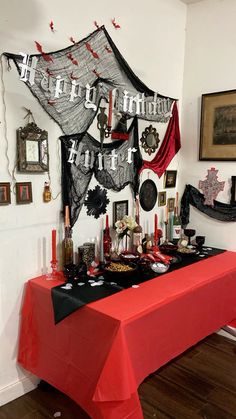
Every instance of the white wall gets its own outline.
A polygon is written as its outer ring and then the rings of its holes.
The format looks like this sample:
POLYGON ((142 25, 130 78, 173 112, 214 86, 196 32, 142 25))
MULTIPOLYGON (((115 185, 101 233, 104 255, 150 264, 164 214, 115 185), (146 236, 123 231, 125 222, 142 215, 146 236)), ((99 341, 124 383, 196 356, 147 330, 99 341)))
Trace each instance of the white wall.
MULTIPOLYGON (((182 118, 182 131, 181 176, 181 190, 186 184, 190 184, 197 188, 199 180, 204 180, 207 173, 207 169, 213 167, 218 168, 218 181, 225 181, 225 190, 219 193, 217 200, 228 204, 230 200, 231 176, 236 174, 236 162, 204 161, 198 161, 200 130, 201 94, 236 89, 236 37, 235 26, 236 4, 235 0, 205 0, 205 1, 187 6, 187 20, 183 99, 182 118)), ((236 222, 223 222, 215 220, 203 214, 191 206, 189 226, 196 228, 198 234, 205 235, 207 244, 213 246, 236 250, 236 222)))
MULTIPOLYGON (((72 0, 68 3, 62 0, 0 0, 0 52, 6 51, 15 53, 22 52, 35 53, 34 40, 40 42, 47 52, 60 49, 70 44, 68 38, 72 35, 77 41, 95 29, 93 21, 104 24, 122 53, 136 74, 151 88, 163 94, 181 99, 184 55, 186 6, 177 0, 151 0, 147 3, 140 0, 118 1, 105 0, 89 2, 72 0), (114 16, 123 29, 115 31, 110 22, 114 16), (57 32, 51 33, 48 25, 52 18, 57 32)), ((56 226, 61 242, 63 234, 60 218, 61 202, 59 197, 46 205, 42 200, 43 183, 48 177, 44 174, 15 174, 16 181, 31 181, 33 188, 33 203, 25 206, 16 205, 14 192, 12 195, 12 205, 0 208, 0 376, 0 405, 29 390, 34 384, 16 363, 19 316, 24 284, 28 279, 41 274, 49 266, 51 229, 56 226)), ((47 130, 49 134, 50 170, 52 190, 54 199, 60 190, 60 169, 58 137, 61 133, 58 127, 43 110, 24 84, 20 82, 13 64, 9 73, 4 62, 3 75, 5 90, 7 133, 5 138, 4 107, 0 100, 0 182, 12 182, 12 192, 13 188, 12 173, 16 157, 16 129, 25 124, 23 107, 29 108, 33 113, 38 126, 47 130)), ((83 209, 79 220, 74 229, 74 242, 76 247, 87 239, 99 235, 99 224, 95 219, 88 217, 83 209)), ((118 194, 107 192, 111 202, 108 211, 111 217, 112 201, 131 198, 129 188, 118 194)), ((155 179, 159 190, 163 190, 163 179, 150 174, 151 178, 155 179)), ((176 157, 169 168, 178 168, 179 156, 176 157)), ((3 85, 1 84, 1 98, 3 95, 3 85)), ((144 180, 148 173, 143 173, 144 180)), ((142 215, 144 222, 146 216, 142 215)))

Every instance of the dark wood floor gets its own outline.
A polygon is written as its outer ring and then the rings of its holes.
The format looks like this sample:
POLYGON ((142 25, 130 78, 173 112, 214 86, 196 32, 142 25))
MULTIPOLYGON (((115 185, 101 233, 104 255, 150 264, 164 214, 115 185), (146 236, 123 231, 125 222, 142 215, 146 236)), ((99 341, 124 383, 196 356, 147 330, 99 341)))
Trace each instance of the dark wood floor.
MULTIPOLYGON (((139 393, 145 419, 165 419, 169 418, 180 419, 193 419, 197 418, 210 419, 227 419, 236 418, 236 342, 215 334, 213 334, 146 379, 139 388, 139 393)), ((41 419, 54 418, 57 411, 61 413, 61 419, 89 419, 87 415, 71 400, 45 383, 41 383, 37 389, 0 408, 0 419, 41 419)))

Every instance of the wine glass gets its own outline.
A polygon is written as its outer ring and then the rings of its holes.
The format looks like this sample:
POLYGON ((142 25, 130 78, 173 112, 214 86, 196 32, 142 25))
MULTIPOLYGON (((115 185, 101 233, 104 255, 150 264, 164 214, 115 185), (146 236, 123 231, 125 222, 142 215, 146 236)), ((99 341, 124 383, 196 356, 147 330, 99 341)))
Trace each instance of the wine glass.
POLYGON ((184 233, 188 238, 188 246, 192 245, 191 244, 191 240, 190 242, 191 237, 193 237, 195 235, 196 231, 195 229, 184 229, 184 233))
POLYGON ((197 245, 198 250, 201 251, 202 249, 202 247, 205 242, 205 236, 196 236, 195 240, 197 245))

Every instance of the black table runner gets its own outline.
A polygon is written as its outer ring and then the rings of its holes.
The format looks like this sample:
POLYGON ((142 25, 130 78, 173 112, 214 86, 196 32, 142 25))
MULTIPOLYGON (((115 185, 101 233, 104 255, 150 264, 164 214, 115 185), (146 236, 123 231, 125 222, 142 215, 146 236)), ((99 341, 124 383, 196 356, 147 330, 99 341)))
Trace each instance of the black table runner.
MULTIPOLYGON (((56 324, 75 311, 79 308, 89 303, 106 297, 116 293, 126 288, 137 285, 148 280, 165 275, 165 273, 161 274, 158 274, 149 269, 145 265, 139 264, 138 269, 134 274, 122 280, 122 276, 119 278, 114 278, 104 273, 96 277, 91 277, 84 275, 77 281, 72 281, 63 283, 51 289, 51 294, 54 313, 54 319, 56 324)), ((171 265, 167 273, 172 271, 192 264, 198 262, 203 259, 217 255, 225 251, 221 249, 203 247, 202 252, 198 254, 179 255, 178 253, 172 255, 176 257, 177 261, 171 265)))

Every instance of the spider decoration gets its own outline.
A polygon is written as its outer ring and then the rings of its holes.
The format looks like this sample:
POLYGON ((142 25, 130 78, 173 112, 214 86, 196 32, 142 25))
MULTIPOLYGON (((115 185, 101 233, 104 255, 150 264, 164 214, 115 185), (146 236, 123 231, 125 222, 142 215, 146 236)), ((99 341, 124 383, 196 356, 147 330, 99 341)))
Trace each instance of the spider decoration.
POLYGON ((101 189, 98 185, 93 190, 89 190, 87 195, 87 199, 86 199, 84 204, 87 208, 87 215, 93 216, 98 219, 100 215, 106 213, 106 208, 110 201, 107 197, 107 192, 105 189, 101 189))

